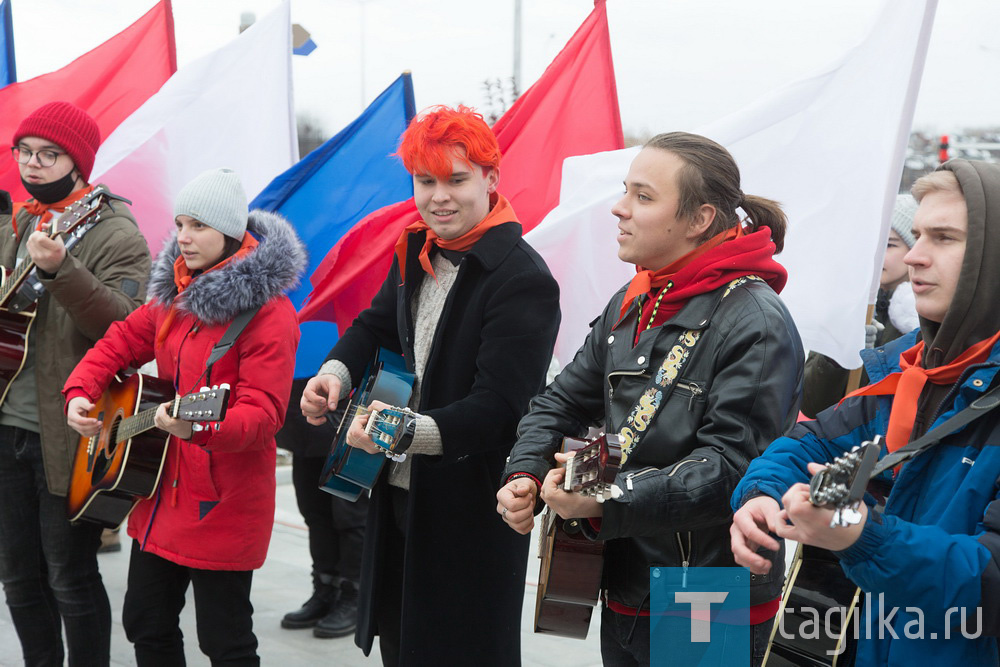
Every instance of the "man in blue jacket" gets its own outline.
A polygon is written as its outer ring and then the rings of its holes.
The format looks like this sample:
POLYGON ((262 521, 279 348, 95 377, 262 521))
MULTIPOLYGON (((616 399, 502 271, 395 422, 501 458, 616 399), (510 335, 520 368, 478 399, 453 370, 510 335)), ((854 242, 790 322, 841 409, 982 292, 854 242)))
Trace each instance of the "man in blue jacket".
POLYGON ((916 182, 912 192, 920 203, 912 229, 917 242, 905 257, 921 323, 920 329, 884 347, 864 352, 866 369, 874 384, 853 394, 812 421, 801 423, 754 461, 733 496, 732 549, 737 562, 760 574, 771 566, 756 550, 779 548, 770 534, 835 551, 845 572, 872 600, 862 618, 856 665, 898 665, 929 664, 997 665, 1000 624, 1000 496, 1000 411, 990 412, 884 476, 893 484, 883 514, 861 505, 858 524, 831 528, 831 511, 811 505, 806 481, 820 466, 876 435, 887 436, 883 455, 917 438, 960 411, 996 384, 1000 363, 1000 310, 995 307, 1000 281, 1000 165, 954 159, 916 182))

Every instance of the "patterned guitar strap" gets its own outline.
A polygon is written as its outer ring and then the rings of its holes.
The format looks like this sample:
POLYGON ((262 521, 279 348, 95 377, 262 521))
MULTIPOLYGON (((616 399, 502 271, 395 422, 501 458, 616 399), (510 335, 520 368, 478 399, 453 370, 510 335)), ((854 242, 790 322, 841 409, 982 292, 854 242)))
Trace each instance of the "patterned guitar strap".
MULTIPOLYGON (((695 347, 701 336, 701 330, 686 330, 680 334, 676 342, 667 354, 629 415, 620 431, 622 450, 621 464, 624 465, 630 454, 638 445, 673 389, 673 385, 690 358, 695 347)), ((736 288, 750 281, 763 281, 759 276, 750 275, 737 278, 729 283, 715 307, 736 288)))

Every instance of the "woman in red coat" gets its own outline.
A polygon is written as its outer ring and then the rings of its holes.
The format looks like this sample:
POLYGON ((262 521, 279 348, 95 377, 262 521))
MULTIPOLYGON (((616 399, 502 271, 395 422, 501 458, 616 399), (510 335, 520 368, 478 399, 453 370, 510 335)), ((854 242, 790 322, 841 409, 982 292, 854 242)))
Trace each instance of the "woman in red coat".
POLYGON ((290 225, 282 217, 261 211, 247 212, 247 198, 235 172, 221 168, 204 173, 181 190, 175 204, 176 235, 159 254, 148 285, 152 300, 112 327, 78 365, 64 386, 69 425, 85 436, 95 435, 101 423, 86 414, 117 372, 156 359, 159 377, 171 379, 179 395, 196 391, 200 386, 227 383, 232 387, 225 419, 194 432, 191 423, 170 418, 163 405, 156 414, 156 426, 171 434, 159 488, 152 498, 140 502, 129 517, 128 534, 134 539, 122 623, 134 646, 138 664, 184 664, 183 642, 178 622, 188 584, 193 584, 200 649, 216 664, 258 665, 250 599, 252 571, 263 564, 272 530, 275 486, 275 433, 282 425, 290 391, 298 333, 296 314, 284 292, 295 285, 305 264, 305 252, 290 225), (204 377, 209 354, 238 312, 261 307, 231 348, 204 377))

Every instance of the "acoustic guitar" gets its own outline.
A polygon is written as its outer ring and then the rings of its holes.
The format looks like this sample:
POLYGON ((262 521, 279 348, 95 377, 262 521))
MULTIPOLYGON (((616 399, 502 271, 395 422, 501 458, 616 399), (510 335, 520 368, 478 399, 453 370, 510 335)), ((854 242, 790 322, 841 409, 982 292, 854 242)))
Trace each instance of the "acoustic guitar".
MULTIPOLYGON (((845 576, 838 559, 831 551, 799 543, 787 578, 781 604, 763 664, 769 667, 848 667, 853 664, 856 652, 856 630, 859 606, 863 600, 861 590, 845 576), (817 628, 817 615, 828 626, 817 628)), ((881 438, 877 437, 855 448, 813 476, 810 482, 810 501, 813 505, 835 510, 832 526, 842 526, 858 522, 857 509, 865 494, 870 474, 876 463, 881 446, 881 438)))
MULTIPOLYGON (((409 402, 415 377, 406 367, 403 357, 384 348, 379 350, 358 387, 352 395, 338 427, 337 435, 321 475, 319 489, 353 502, 363 493, 374 486, 387 458, 394 458, 392 438, 398 439, 401 420, 394 423, 387 419, 369 419, 369 433, 376 444, 387 445, 385 454, 374 454, 349 446, 346 441, 348 429, 355 415, 368 410, 372 402, 377 400, 392 406, 404 406, 409 402), (379 432, 371 433, 375 427, 389 434, 383 437, 379 432)), ((405 416, 401 409, 395 407, 392 417, 405 416)))
MULTIPOLYGON (((0 404, 6 399, 10 385, 22 370, 27 355, 27 341, 35 316, 35 303, 45 291, 38 279, 36 265, 28 255, 13 271, 4 267, 0 273, 0 404)), ((97 186, 89 193, 66 208, 49 226, 50 237, 65 236, 64 243, 68 252, 80 241, 85 233, 99 222, 103 203, 115 200, 131 203, 125 199, 111 193, 103 186, 97 186)))
POLYGON ((154 425, 154 416, 159 405, 170 402, 169 414, 176 419, 194 422, 193 430, 201 430, 206 423, 223 421, 229 397, 229 386, 224 384, 182 396, 176 394, 170 381, 135 373, 122 380, 116 377, 88 415, 102 422, 100 434, 92 437, 81 436, 75 455, 67 498, 67 514, 71 522, 86 520, 114 529, 123 522, 141 499, 150 498, 157 489, 170 435, 154 425))
MULTIPOLYGON (((542 516, 539 551, 541 561, 536 601, 534 632, 581 639, 586 638, 593 610, 599 600, 603 568, 604 542, 591 540, 583 534, 581 523, 584 519, 565 520, 559 517, 549 507, 542 516)), ((616 434, 601 434, 592 440, 564 438, 563 451, 575 453, 565 463, 564 491, 593 496, 601 502, 613 496, 613 484, 621 464, 621 442, 616 434)))

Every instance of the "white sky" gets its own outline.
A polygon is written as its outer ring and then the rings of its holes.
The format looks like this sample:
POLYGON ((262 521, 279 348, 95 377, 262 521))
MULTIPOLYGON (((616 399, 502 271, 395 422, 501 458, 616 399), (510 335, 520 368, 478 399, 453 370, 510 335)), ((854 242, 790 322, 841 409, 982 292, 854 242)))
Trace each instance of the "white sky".
MULTIPOLYGON (((762 93, 809 73, 862 37, 878 3, 870 0, 766 0, 608 0, 610 29, 622 117, 626 133, 641 134, 692 128, 741 108, 762 93), (741 85, 721 91, 703 83, 723 68, 741 85)), ((318 47, 309 57, 293 57, 296 108, 313 117, 332 135, 361 112, 361 19, 364 6, 365 103, 370 101, 405 69, 412 70, 418 108, 438 103, 484 106, 483 80, 511 75, 513 64, 513 0, 292 0, 292 19, 310 31, 318 47)), ((915 116, 915 128, 949 133, 968 126, 1000 126, 1000 3, 995 0, 940 0, 915 116)), ((155 0, 12 0, 19 80, 57 69, 126 27, 155 4, 155 0)), ((276 6, 279 0, 173 0, 179 66, 237 36, 241 11, 253 11, 259 18, 276 6)), ((523 0, 523 88, 535 80, 593 7, 593 0, 523 0)))

